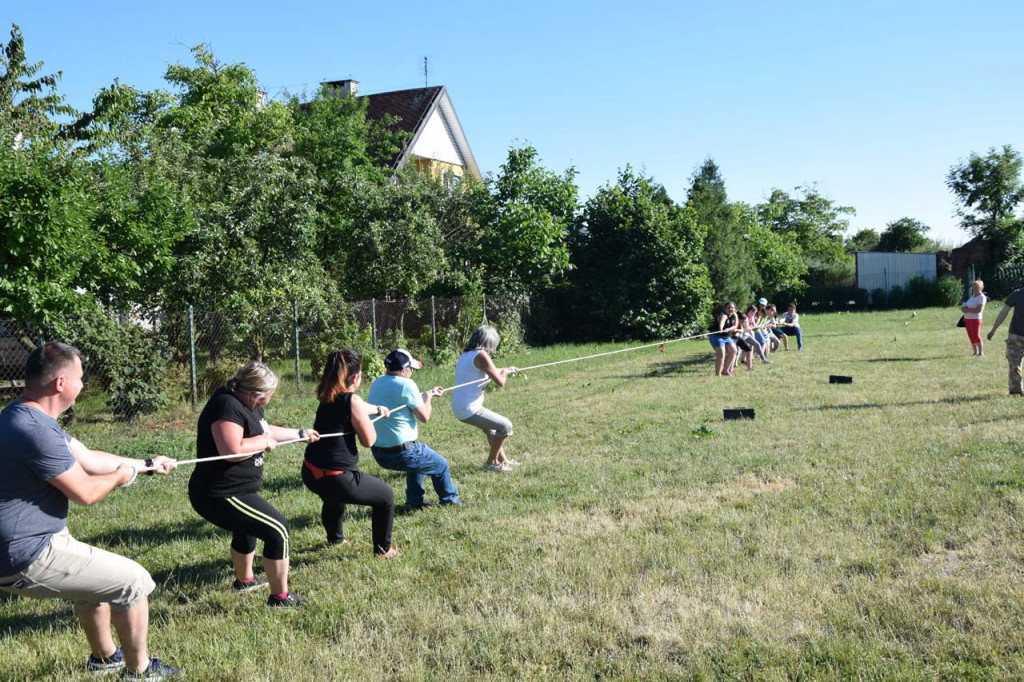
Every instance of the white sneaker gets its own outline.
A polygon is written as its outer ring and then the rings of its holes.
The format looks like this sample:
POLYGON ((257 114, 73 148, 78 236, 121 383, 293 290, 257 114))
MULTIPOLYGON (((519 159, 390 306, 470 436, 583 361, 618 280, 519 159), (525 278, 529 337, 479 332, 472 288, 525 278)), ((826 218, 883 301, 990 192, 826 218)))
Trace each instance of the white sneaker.
POLYGON ((513 472, 511 467, 501 463, 495 464, 491 464, 486 461, 483 465, 485 469, 491 471, 495 472, 508 473, 513 472))

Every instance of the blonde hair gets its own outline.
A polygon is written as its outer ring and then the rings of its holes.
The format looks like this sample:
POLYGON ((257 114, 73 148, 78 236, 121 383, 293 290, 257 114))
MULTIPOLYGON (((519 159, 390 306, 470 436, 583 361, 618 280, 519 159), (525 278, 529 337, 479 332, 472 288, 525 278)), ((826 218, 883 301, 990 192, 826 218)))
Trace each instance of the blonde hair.
POLYGON ((252 361, 240 368, 232 379, 228 380, 226 384, 227 389, 233 393, 251 393, 263 396, 277 388, 278 384, 278 378, 270 368, 262 362, 252 361))

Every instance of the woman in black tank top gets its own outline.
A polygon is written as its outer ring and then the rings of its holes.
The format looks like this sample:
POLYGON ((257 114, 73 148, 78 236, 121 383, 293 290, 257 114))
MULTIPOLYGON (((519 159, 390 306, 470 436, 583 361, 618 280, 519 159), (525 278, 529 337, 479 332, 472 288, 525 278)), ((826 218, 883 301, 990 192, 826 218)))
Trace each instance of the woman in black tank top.
POLYGON ((730 301, 725 304, 720 312, 716 314, 709 329, 711 333, 708 340, 715 352, 715 376, 731 376, 734 362, 737 355, 736 341, 733 337, 735 331, 739 330, 739 320, 734 303, 730 301))
POLYGON ((357 439, 365 447, 371 447, 376 440, 376 433, 370 415, 388 416, 389 412, 385 407, 368 405, 355 393, 361 383, 362 360, 356 351, 343 350, 329 353, 317 391, 320 402, 313 427, 320 433, 342 433, 341 437, 325 439, 307 446, 302 469, 302 478, 305 485, 322 499, 321 519, 329 544, 341 544, 346 542, 342 528, 347 504, 367 505, 372 508, 372 535, 375 555, 381 558, 397 558, 401 553, 390 543, 394 514, 393 491, 386 483, 358 469, 357 439))

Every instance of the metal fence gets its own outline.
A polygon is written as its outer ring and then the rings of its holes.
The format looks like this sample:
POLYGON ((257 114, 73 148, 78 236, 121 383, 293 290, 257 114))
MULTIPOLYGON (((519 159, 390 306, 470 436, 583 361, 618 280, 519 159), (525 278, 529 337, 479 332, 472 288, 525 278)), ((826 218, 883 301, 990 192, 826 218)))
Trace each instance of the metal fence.
MULTIPOLYGON (((272 367, 281 380, 279 392, 311 392, 328 351, 352 346, 364 354, 367 366, 382 368, 382 356, 395 347, 403 347, 424 360, 440 363, 451 362, 474 328, 485 322, 499 327, 504 343, 516 344, 522 341, 521 323, 526 306, 520 299, 484 296, 477 297, 358 301, 323 311, 306 311, 298 304, 261 311, 207 311, 195 309, 168 311, 145 317, 122 316, 99 321, 85 318, 69 321, 66 341, 82 350, 86 363, 86 386, 77 402, 73 417, 100 420, 128 420, 169 410, 195 410, 245 362, 258 358, 272 367)), ((43 336, 22 323, 0 320, 0 405, 17 397, 24 386, 25 360, 43 336)))

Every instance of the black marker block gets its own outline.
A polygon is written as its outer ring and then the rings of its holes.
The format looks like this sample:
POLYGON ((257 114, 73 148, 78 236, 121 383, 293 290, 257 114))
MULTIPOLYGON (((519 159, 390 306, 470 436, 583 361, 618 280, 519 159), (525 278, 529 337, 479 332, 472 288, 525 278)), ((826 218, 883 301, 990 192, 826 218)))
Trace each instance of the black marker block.
POLYGON ((755 419, 755 410, 752 408, 740 408, 736 409, 723 409, 723 416, 725 420, 755 419))
POLYGON ((829 384, 853 384, 853 376, 833 375, 829 375, 829 384))

